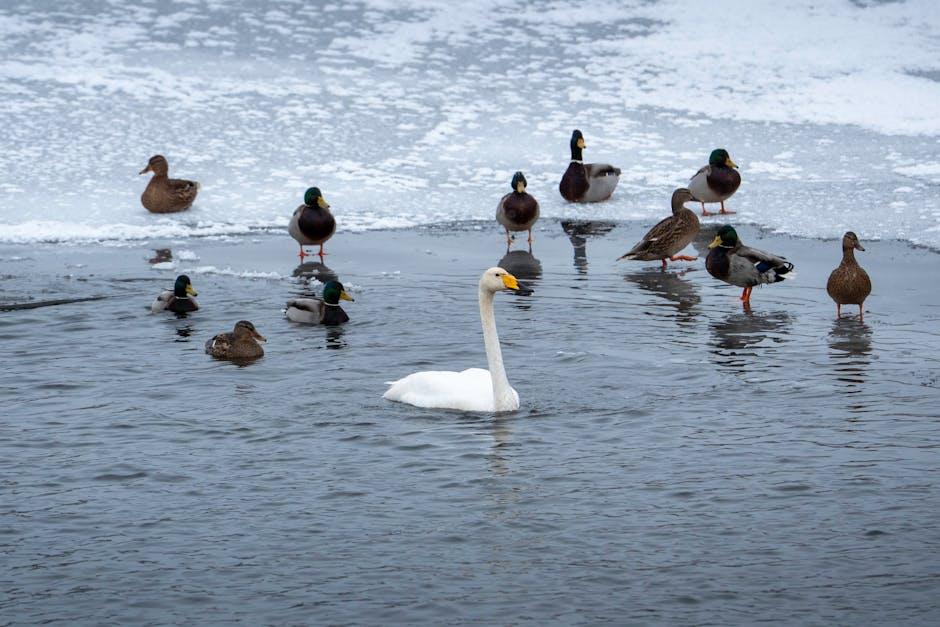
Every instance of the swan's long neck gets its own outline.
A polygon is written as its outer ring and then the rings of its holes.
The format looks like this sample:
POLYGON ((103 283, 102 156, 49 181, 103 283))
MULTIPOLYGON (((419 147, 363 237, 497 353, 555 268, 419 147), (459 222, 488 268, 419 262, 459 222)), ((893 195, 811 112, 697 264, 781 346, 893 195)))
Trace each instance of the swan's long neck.
POLYGON ((502 411, 514 409, 512 389, 509 383, 504 367, 498 335, 496 327, 493 304, 494 294, 481 288, 479 292, 479 301, 481 320, 488 365, 493 387, 495 411, 502 411))

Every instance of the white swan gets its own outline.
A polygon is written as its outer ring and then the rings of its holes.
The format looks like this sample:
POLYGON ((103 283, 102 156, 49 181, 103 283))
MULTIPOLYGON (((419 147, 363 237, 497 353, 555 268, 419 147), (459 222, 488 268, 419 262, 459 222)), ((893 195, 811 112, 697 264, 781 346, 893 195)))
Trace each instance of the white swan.
POLYGON ((520 291, 519 283, 515 277, 502 268, 494 267, 484 271, 479 282, 479 304, 485 347, 489 369, 470 368, 461 372, 445 371, 426 371, 414 373, 396 381, 388 382, 391 386, 382 396, 387 399, 426 408, 443 408, 470 411, 491 412, 514 411, 520 407, 519 394, 510 386, 504 367, 494 316, 493 301, 495 293, 504 290, 520 291))

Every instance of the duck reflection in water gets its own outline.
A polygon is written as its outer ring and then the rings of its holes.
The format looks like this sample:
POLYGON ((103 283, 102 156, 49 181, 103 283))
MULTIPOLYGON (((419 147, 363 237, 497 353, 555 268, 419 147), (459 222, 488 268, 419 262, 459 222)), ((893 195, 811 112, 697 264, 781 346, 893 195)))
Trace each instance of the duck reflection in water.
POLYGON ((688 272, 694 272, 695 268, 688 268, 680 272, 675 272, 660 268, 636 271, 624 275, 624 280, 634 283, 642 289, 675 304, 678 315, 677 322, 683 323, 694 322, 696 318, 696 308, 701 301, 697 286, 691 282, 683 278, 688 272))
POLYGON ((323 283, 331 281, 338 281, 338 276, 334 271, 321 262, 305 262, 297 266, 293 271, 292 276, 308 279, 313 278, 323 283))
POLYGON ((579 275, 586 275, 588 265, 586 253, 586 242, 589 237, 603 236, 610 232, 617 224, 611 222, 595 221, 564 220, 561 224, 563 229, 568 235, 574 250, 574 265, 579 275))
MULTIPOLYGON (((542 275, 542 267, 540 261, 530 252, 518 250, 509 252, 500 259, 497 265, 507 271, 519 280, 519 289, 515 291, 515 295, 530 296, 534 291, 530 286, 534 285, 542 275)), ((532 304, 526 299, 514 299, 514 306, 520 309, 529 310, 532 304)))
POLYGON ((326 331, 325 336, 325 348, 328 350, 340 350, 347 347, 347 343, 343 337, 345 333, 345 327, 337 325, 334 325, 325 327, 326 331))
MULTIPOLYGON (((789 341, 787 335, 792 319, 788 312, 783 311, 755 314, 746 309, 743 313, 730 314, 724 321, 712 323, 712 352, 718 365, 727 367, 737 372, 744 373, 756 364, 763 368, 779 367, 773 360, 766 359, 768 346, 759 351, 754 349, 762 343, 780 344, 789 341)), ((771 347, 768 352, 774 352, 771 347)))
MULTIPOLYGON (((830 350, 829 355, 833 365, 833 375, 847 394, 858 394, 864 391, 863 386, 871 359, 871 349, 872 336, 871 327, 855 318, 841 318, 834 321, 828 339, 830 350)), ((850 406, 851 411, 864 411, 863 405, 850 406)))

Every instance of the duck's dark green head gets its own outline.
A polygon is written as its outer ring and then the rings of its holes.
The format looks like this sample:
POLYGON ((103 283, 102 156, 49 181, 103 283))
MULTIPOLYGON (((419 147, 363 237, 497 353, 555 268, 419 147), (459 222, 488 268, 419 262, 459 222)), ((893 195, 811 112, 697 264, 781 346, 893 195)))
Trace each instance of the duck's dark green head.
POLYGON ((709 159, 709 164, 713 166, 724 166, 732 168, 737 168, 737 166, 731 158, 728 152, 724 149, 716 149, 711 152, 709 159))
POLYGON ((317 187, 311 187, 305 192, 304 199, 304 204, 311 207, 314 206, 318 206, 324 209, 328 209, 329 207, 322 195, 321 190, 317 187))
POLYGON ((737 245, 739 240, 735 229, 729 225, 724 225, 717 231, 714 240, 707 246, 711 249, 720 246, 724 248, 732 248, 737 245))
POLYGON ((580 130, 575 129, 572 134, 570 146, 573 151, 576 148, 581 149, 585 148, 585 144, 583 135, 580 130))
POLYGON ((527 186, 527 181, 522 172, 518 170, 514 175, 511 182, 512 188, 515 192, 519 193, 523 193, 527 186))
POLYGON ((180 275, 176 279, 174 287, 174 295, 178 298, 186 298, 190 296, 198 296, 192 285, 190 279, 187 275, 180 275))
POLYGON ((323 294, 323 301, 328 304, 333 305, 337 305, 340 300, 354 301, 354 299, 346 292, 342 283, 335 281, 329 281, 324 285, 323 294))

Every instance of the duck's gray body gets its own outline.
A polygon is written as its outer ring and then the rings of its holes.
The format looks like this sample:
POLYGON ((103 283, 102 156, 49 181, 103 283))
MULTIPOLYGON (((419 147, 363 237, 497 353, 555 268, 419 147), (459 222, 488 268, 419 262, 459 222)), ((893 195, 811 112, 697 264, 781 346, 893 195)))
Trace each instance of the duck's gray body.
POLYGON ((293 322, 308 324, 340 324, 349 320, 348 316, 339 305, 330 305, 319 299, 313 298, 297 298, 287 302, 285 313, 286 317, 293 322))

